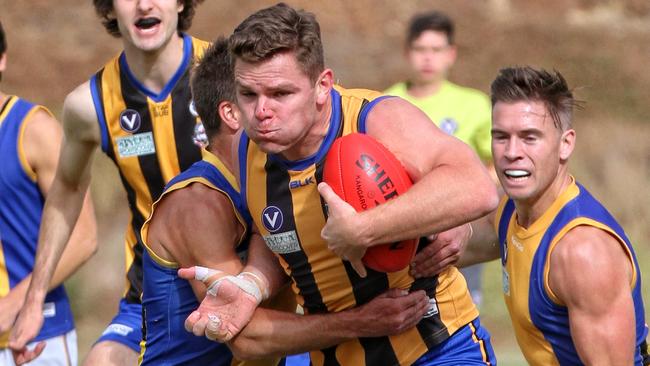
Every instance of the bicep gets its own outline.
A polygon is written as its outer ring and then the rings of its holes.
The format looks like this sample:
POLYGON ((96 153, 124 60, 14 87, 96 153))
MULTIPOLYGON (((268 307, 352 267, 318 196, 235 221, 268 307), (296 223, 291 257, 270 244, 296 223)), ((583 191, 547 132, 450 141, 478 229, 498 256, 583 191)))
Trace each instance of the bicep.
POLYGON ((455 165, 471 161, 475 163, 478 162, 478 157, 468 146, 457 139, 444 133, 418 108, 399 98, 389 98, 378 103, 368 115, 367 126, 367 133, 382 143, 398 158, 413 180, 417 181, 433 169, 443 165, 455 165))
POLYGON ((22 144, 27 161, 30 167, 36 175, 36 181, 43 195, 46 197, 55 175, 62 137, 62 132, 61 127, 54 117, 44 110, 39 108, 26 122, 22 144))

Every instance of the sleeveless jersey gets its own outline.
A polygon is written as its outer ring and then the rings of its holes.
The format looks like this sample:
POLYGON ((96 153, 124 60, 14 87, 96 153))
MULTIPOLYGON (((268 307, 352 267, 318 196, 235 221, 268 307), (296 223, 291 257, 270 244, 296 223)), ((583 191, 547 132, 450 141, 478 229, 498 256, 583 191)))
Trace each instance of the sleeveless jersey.
POLYGON ((327 247, 320 234, 326 220, 326 209, 317 190, 317 184, 321 182, 324 159, 332 143, 337 137, 356 132, 365 133, 366 117, 374 105, 383 98, 379 93, 367 90, 348 90, 338 87, 331 92, 332 108, 329 130, 319 149, 314 155, 298 161, 286 161, 278 155, 266 155, 244 133, 240 141, 239 155, 242 191, 253 220, 269 248, 275 252, 286 272, 291 278, 294 291, 307 314, 343 311, 368 302, 390 288, 425 289, 431 299, 430 313, 417 326, 397 336, 355 339, 330 348, 310 353, 312 365, 410 365, 429 350, 445 340, 458 329, 477 317, 478 312, 472 302, 464 280, 456 269, 452 268, 433 278, 415 281, 408 273, 408 268, 394 273, 381 273, 369 269, 367 278, 360 278, 347 261, 343 261, 327 247))
MULTIPOLYGON (((0 297, 6 296, 10 290, 32 272, 34 264, 44 199, 37 183, 37 176, 28 163, 24 152, 23 139, 25 123, 39 109, 51 113, 43 107, 37 106, 15 96, 9 96, 5 104, 0 107, 0 157, 2 164, 0 171, 0 297)), ((46 297, 44 307, 44 324, 35 340, 42 340, 66 333, 75 328, 67 295, 62 285, 50 291, 46 297)), ((7 348, 9 332, 0 334, 0 348, 7 348)))
POLYGON ((505 300, 513 323, 517 340, 529 364, 536 365, 582 365, 570 335, 568 312, 566 306, 562 306, 548 285, 550 254, 557 242, 571 229, 580 225, 592 226, 605 231, 617 239, 626 252, 634 271, 631 289, 635 306, 637 350, 635 356, 635 365, 642 365, 642 351, 648 331, 644 318, 644 307, 641 295, 641 276, 633 248, 621 227, 603 206, 582 186, 572 178, 572 183, 555 201, 546 212, 527 229, 517 225, 514 201, 504 199, 498 209, 495 223, 500 245, 503 269, 503 288, 505 300))
MULTIPOLYGON (((143 292, 142 296, 143 314, 143 338, 139 363, 143 365, 157 365, 161 364, 178 365, 191 364, 253 366, 268 366, 277 364, 278 360, 237 361, 232 358, 232 354, 225 345, 195 336, 184 329, 184 321, 199 305, 189 282, 177 276, 178 264, 161 258, 147 246, 149 224, 157 204, 163 200, 166 194, 184 188, 193 183, 202 184, 227 196, 233 205, 233 209, 241 225, 245 228, 236 250, 242 259, 246 255, 251 219, 243 204, 235 178, 232 174, 218 158, 209 152, 204 152, 204 159, 194 164, 187 170, 170 181, 161 196, 153 205, 151 215, 142 228, 142 236, 145 249, 143 256, 143 292)), ((279 310, 290 311, 295 309, 297 303, 287 301, 287 294, 280 294, 264 306, 279 310)))
POLYGON ((142 268, 142 242, 140 236, 141 226, 149 215, 152 203, 160 196, 166 183, 197 161, 201 160, 201 148, 194 142, 195 132, 201 131, 201 124, 191 111, 191 94, 189 84, 189 72, 193 59, 201 57, 208 43, 183 34, 183 59, 179 68, 160 93, 156 94, 149 90, 137 80, 130 70, 123 53, 110 61, 90 79, 90 87, 100 128, 102 149, 116 165, 126 192, 131 213, 131 220, 128 226, 125 239, 127 284, 124 296, 129 303, 140 303, 142 268))

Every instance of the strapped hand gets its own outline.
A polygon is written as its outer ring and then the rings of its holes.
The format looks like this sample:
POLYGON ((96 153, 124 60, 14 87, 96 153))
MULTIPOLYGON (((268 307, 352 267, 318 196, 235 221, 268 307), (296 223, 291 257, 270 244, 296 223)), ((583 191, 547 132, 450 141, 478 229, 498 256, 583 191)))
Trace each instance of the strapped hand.
POLYGON ((208 339, 222 342, 226 342, 233 338, 247 325, 259 303, 268 297, 267 289, 269 285, 259 276, 250 272, 243 272, 236 276, 229 275, 224 272, 203 267, 197 266, 179 270, 179 277, 189 280, 199 280, 206 286, 207 292, 198 309, 191 313, 185 322, 186 330, 198 336, 205 335, 208 339))

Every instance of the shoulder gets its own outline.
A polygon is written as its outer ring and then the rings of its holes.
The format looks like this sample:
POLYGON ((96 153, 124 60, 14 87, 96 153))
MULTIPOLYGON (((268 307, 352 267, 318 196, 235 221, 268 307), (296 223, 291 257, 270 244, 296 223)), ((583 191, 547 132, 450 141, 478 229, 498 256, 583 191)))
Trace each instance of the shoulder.
POLYGON ((574 228, 567 232, 557 243, 550 254, 550 277, 552 290, 562 299, 573 296, 578 296, 581 292, 600 291, 605 291, 609 284, 618 286, 627 283, 631 283, 632 277, 632 268, 631 263, 621 243, 606 231, 593 226, 582 225, 574 228))
POLYGON ((196 224, 197 220, 202 221, 205 219, 214 220, 216 216, 221 216, 234 214, 232 203, 227 195, 218 190, 199 182, 190 182, 185 186, 166 193, 157 208, 156 215, 168 215, 177 222, 180 220, 184 222, 196 224))
POLYGON ((63 121, 66 132, 70 132, 75 135, 83 136, 98 141, 100 136, 96 113, 90 87, 90 82, 87 81, 77 87, 66 96, 63 107, 63 121))

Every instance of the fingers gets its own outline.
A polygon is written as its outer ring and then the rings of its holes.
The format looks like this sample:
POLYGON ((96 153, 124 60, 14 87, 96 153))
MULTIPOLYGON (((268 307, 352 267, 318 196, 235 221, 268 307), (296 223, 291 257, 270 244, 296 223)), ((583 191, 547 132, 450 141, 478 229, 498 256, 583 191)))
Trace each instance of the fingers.
POLYGON ((213 314, 208 315, 209 320, 205 332, 205 336, 209 339, 214 341, 223 342, 227 342, 232 338, 232 334, 226 329, 222 329, 221 324, 219 317, 213 314))
POLYGON ((19 351, 12 350, 14 361, 17 365, 22 365, 27 363, 33 360, 39 356, 45 348, 46 344, 45 342, 41 341, 33 348, 35 349, 30 350, 25 347, 19 351))
POLYGON ((200 316, 198 320, 194 323, 192 328, 191 331, 195 336, 199 336, 200 337, 205 335, 206 329, 207 326, 209 321, 210 321, 207 316, 200 316))
POLYGON ((361 278, 365 278, 367 276, 367 272, 365 267, 362 261, 360 260, 351 260, 350 262, 352 266, 357 273, 361 278))
POLYGON ((196 278, 196 267, 191 267, 187 268, 180 268, 178 271, 178 276, 186 280, 192 280, 196 278))
POLYGON ((341 199, 332 189, 327 183, 323 182, 322 182, 318 184, 318 191, 320 195, 321 195, 323 199, 328 205, 328 206, 332 203, 340 201, 341 199))
POLYGON ((186 319, 184 323, 185 330, 188 332, 193 332, 193 328, 195 323, 201 318, 201 315, 199 311, 193 311, 186 319))

